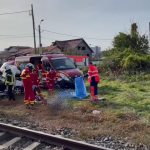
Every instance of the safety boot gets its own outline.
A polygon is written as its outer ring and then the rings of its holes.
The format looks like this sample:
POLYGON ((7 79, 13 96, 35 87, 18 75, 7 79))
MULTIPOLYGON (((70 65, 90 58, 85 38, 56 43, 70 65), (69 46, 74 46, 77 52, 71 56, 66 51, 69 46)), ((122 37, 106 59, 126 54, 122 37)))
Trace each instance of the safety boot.
POLYGON ((94 101, 98 101, 98 96, 94 96, 94 101))
POLYGON ((30 107, 31 110, 35 110, 36 109, 35 104, 31 104, 30 107))

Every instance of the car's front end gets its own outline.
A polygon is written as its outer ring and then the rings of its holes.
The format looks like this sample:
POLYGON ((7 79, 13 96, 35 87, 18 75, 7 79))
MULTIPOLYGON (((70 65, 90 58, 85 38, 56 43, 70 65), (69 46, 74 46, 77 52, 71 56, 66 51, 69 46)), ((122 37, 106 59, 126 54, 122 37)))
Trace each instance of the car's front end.
POLYGON ((75 78, 82 76, 83 73, 78 69, 70 69, 72 70, 67 71, 69 70, 65 71, 61 72, 63 71, 59 71, 59 73, 57 73, 58 77, 57 85, 58 84, 57 86, 60 86, 60 88, 74 88, 75 86, 75 78))

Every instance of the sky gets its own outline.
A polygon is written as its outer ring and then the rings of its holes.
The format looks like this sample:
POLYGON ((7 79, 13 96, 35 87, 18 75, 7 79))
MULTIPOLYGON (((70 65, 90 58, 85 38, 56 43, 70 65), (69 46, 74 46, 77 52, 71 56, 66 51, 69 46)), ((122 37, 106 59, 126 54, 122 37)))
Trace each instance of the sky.
MULTIPOLYGON (((33 4, 34 10, 35 22, 35 26, 37 30, 39 24, 42 19, 45 20, 41 23, 42 37, 42 44, 44 47, 49 45, 56 40, 67 40, 80 38, 84 37, 85 41, 91 46, 100 46, 102 50, 104 50, 109 47, 111 47, 111 43, 115 35, 116 35, 120 32, 130 33, 130 26, 132 22, 138 23, 140 29, 140 33, 143 34, 149 35, 150 9, 150 0, 0 0, 0 52, 1 51, 10 46, 27 46, 34 47, 33 33, 32 18, 27 10, 31 10, 31 4, 33 4), (17 14, 1 15, 4 13, 19 12, 22 11, 27 11, 22 13, 17 14), (46 31, 53 31, 51 32, 62 33, 58 34, 52 33, 46 31), (61 34, 73 35, 71 36, 65 36, 61 34)), ((39 43, 38 31, 36 30, 36 44, 38 47, 39 43)))

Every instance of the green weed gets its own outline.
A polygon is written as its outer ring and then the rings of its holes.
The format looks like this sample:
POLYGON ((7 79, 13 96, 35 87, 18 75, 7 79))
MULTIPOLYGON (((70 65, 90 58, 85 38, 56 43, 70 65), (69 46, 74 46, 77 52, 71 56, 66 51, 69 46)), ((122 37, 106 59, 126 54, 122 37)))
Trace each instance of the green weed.
POLYGON ((146 92, 146 89, 142 88, 138 88, 138 91, 142 92, 146 92))
POLYGON ((119 111, 118 110, 115 114, 116 117, 118 118, 122 118, 124 115, 124 113, 119 111))

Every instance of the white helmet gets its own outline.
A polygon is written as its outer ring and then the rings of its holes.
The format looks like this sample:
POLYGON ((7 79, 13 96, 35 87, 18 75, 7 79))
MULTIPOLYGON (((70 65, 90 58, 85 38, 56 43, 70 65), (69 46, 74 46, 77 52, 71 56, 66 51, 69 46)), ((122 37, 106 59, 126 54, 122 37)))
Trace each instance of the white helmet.
POLYGON ((5 67, 6 71, 10 69, 10 66, 9 65, 5 65, 7 66, 5 67))
POLYGON ((31 68, 29 67, 34 68, 33 64, 29 63, 26 65, 26 68, 31 68))

